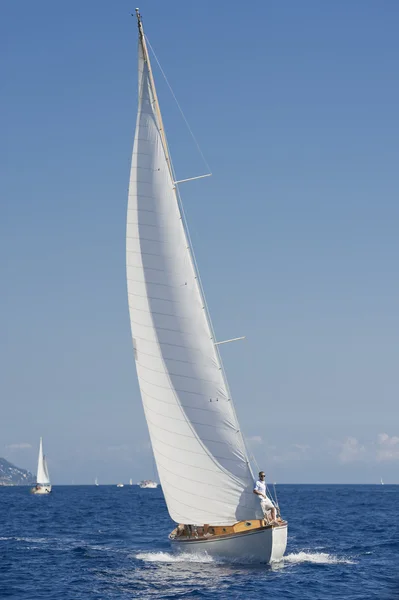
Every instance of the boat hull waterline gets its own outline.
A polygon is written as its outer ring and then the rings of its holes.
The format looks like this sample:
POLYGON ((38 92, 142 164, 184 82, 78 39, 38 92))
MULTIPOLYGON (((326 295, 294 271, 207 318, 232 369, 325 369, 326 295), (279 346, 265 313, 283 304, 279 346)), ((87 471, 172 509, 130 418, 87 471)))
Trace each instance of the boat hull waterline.
POLYGON ((287 524, 279 526, 275 526, 224 536, 216 536, 212 538, 204 539, 179 539, 170 537, 171 547, 174 552, 198 554, 203 553, 216 558, 225 558, 239 560, 244 563, 249 562, 271 563, 281 561, 285 552, 287 543, 287 524))

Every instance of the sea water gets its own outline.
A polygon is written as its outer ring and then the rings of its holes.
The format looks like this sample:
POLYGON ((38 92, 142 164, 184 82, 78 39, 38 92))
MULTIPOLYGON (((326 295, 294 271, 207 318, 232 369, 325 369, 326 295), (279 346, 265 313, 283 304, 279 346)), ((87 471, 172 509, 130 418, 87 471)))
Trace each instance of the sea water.
POLYGON ((53 493, 48 496, 30 495, 28 487, 0 488, 0 598, 61 600, 156 599, 264 599, 273 600, 376 599, 381 600, 399 598, 399 543, 397 526, 399 505, 399 486, 381 485, 348 486, 344 485, 281 485, 276 487, 283 515, 289 522, 288 546, 284 560, 271 566, 237 563, 204 555, 172 554, 166 537, 175 524, 169 518, 161 489, 141 489, 137 486, 53 486, 53 493))

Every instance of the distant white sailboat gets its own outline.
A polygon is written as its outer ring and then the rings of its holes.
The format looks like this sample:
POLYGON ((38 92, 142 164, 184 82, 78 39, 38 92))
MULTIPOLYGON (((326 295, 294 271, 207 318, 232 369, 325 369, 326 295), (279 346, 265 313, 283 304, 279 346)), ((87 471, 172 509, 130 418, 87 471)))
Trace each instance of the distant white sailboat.
POLYGON ((132 478, 130 478, 129 483, 131 485, 133 485, 133 481, 132 478))
POLYGON ((96 476, 95 480, 94 484, 95 482, 95 486, 99 486, 98 479, 96 476))
POLYGON ((265 563, 281 559, 285 551, 287 539, 287 521, 271 522, 263 516, 258 497, 253 494, 254 477, 218 350, 220 342, 216 341, 210 320, 181 205, 178 187, 184 180, 176 181, 163 124, 140 13, 136 8, 139 33, 138 65, 139 91, 138 110, 130 176, 126 241, 126 261, 128 296, 131 327, 138 380, 158 472, 170 516, 178 525, 169 536, 173 547, 182 551, 227 556, 245 560, 248 556, 265 563))
POLYGON ((35 487, 31 489, 31 492, 35 494, 48 494, 51 492, 52 488, 50 481, 47 464, 46 458, 43 452, 42 437, 40 437, 39 452, 38 460, 37 477, 37 483, 35 487))
POLYGON ((380 481, 381 485, 384 485, 383 479, 381 477, 380 481))
POLYGON ((153 489, 157 488, 158 484, 157 482, 150 480, 144 480, 139 483, 140 488, 145 489, 153 489))

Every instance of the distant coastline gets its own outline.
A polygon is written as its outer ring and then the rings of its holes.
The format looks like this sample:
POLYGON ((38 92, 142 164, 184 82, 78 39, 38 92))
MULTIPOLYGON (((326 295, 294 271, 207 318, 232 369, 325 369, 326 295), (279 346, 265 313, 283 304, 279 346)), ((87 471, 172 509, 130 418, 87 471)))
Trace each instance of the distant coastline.
POLYGON ((20 468, 3 458, 0 458, 0 486, 14 486, 33 485, 35 482, 35 478, 33 474, 27 470, 20 468))

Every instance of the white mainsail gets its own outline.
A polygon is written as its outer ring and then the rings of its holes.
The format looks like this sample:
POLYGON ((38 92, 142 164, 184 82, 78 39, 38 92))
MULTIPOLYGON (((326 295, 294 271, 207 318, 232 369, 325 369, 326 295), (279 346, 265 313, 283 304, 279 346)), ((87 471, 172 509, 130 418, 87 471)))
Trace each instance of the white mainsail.
POLYGON ((46 481, 46 483, 50 483, 50 479, 49 476, 47 462, 45 454, 43 457, 43 468, 46 481))
POLYGON ((37 483, 41 485, 49 485, 50 481, 47 464, 46 459, 43 453, 42 442, 42 438, 40 438, 39 453, 38 461, 37 476, 37 483))
POLYGON ((179 523, 221 525, 256 517, 258 504, 252 491, 253 478, 244 444, 216 348, 193 261, 178 202, 146 45, 140 23, 139 58, 139 102, 130 179, 127 224, 127 276, 129 307, 135 359, 142 400, 160 480, 171 518, 179 523))

